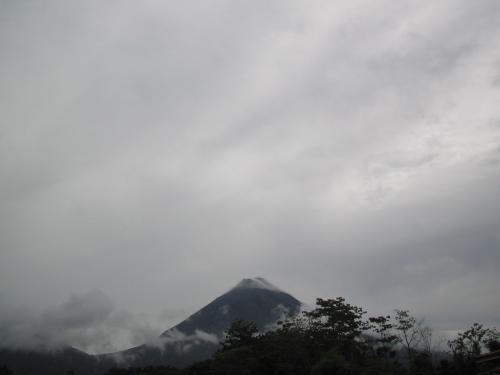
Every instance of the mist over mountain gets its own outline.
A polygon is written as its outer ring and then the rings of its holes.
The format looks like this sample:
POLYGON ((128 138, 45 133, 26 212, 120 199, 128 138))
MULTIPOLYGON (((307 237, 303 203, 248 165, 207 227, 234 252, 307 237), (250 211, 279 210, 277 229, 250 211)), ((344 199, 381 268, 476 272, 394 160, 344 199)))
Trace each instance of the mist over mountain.
MULTIPOLYGON (((224 333, 235 320, 242 319, 255 322, 260 331, 273 330, 277 321, 296 315, 300 310, 302 305, 300 301, 263 278, 242 279, 237 285, 183 321, 140 346, 117 352, 99 355, 91 355, 73 348, 61 346, 55 348, 47 343, 43 343, 42 338, 37 338, 38 346, 5 348, 0 349, 0 364, 4 363, 20 374, 64 374, 67 369, 79 369, 78 373, 97 374, 115 365, 126 366, 169 365, 184 367, 196 361, 209 358, 219 347, 224 338, 224 333)), ((77 326, 78 321, 76 315, 71 322, 77 326)))
POLYGON ((114 358, 124 363, 132 363, 136 365, 159 364, 169 364, 177 366, 185 366, 196 361, 208 358, 216 351, 224 337, 224 333, 234 321, 240 319, 255 322, 260 331, 266 331, 274 328, 277 321, 296 315, 300 310, 302 304, 294 297, 278 288, 263 278, 252 278, 242 280, 234 287, 177 325, 165 331, 154 341, 141 346, 120 352, 102 356, 99 358, 114 358))
POLYGON ((60 356, 93 370, 98 364, 176 360, 179 364, 207 356, 217 344, 228 321, 240 315, 254 319, 262 331, 273 327, 275 317, 295 312, 296 302, 263 278, 251 278, 228 290, 243 275, 268 275, 302 301, 312 302, 319 296, 345 296, 377 317, 395 308, 408 309, 440 333, 454 335, 477 322, 500 329, 500 0, 316 0, 214 1, 103 0, 0 0, 0 351, 22 367, 36 362, 48 370, 60 356))
POLYGON ((92 354, 115 351, 143 343, 157 336, 159 332, 172 320, 167 318, 160 322, 161 313, 158 317, 152 316, 142 316, 117 307, 108 295, 98 290, 93 290, 85 293, 77 294, 71 294, 68 299, 59 304, 43 310, 28 306, 14 305, 8 300, 0 297, 0 348, 9 348, 35 350, 39 348, 45 348, 49 350, 57 350, 69 345, 92 354))

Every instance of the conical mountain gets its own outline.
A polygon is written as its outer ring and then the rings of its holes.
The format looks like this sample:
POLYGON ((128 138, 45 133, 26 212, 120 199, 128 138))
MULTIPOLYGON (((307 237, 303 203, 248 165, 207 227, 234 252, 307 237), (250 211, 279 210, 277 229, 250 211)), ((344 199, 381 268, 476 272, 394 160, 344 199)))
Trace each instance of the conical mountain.
POLYGON ((254 278, 252 279, 244 279, 233 288, 207 305, 184 321, 171 329, 163 333, 161 337, 168 336, 172 329, 188 334, 192 334, 197 330, 217 335, 222 338, 223 333, 237 318, 255 322, 259 330, 263 331, 270 328, 278 320, 290 315, 294 315, 300 309, 301 303, 291 295, 282 291, 262 278, 254 278))
POLYGON ((185 366, 197 361, 208 358, 220 347, 220 343, 224 338, 224 333, 236 319, 242 319, 255 322, 260 331, 273 329, 277 321, 297 314, 301 306, 301 302, 289 294, 281 290, 262 278, 249 278, 241 281, 234 287, 195 313, 179 324, 162 333, 156 341, 144 345, 111 355, 135 366, 156 364, 165 364, 177 366, 185 366))
POLYGON ((261 331, 272 329, 275 323, 287 315, 294 315, 300 310, 301 304, 297 299, 262 278, 244 279, 231 289, 176 326, 162 333, 155 341, 120 352, 102 355, 91 355, 70 347, 63 348, 57 351, 4 349, 0 348, 0 365, 6 364, 15 374, 28 375, 64 375, 71 369, 79 374, 90 375, 99 375, 114 366, 124 366, 171 365, 181 367, 186 366, 194 362, 208 358, 220 347, 220 343, 224 338, 224 332, 236 319, 243 319, 255 322, 261 331))

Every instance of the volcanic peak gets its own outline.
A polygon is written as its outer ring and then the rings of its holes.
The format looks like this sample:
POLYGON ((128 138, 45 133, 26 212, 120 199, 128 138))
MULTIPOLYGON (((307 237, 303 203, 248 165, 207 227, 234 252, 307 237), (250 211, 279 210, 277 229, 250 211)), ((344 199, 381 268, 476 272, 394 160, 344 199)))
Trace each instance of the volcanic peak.
POLYGON ((282 292, 283 291, 265 279, 261 277, 257 277, 255 278, 246 278, 241 280, 233 289, 264 289, 278 292, 282 292))

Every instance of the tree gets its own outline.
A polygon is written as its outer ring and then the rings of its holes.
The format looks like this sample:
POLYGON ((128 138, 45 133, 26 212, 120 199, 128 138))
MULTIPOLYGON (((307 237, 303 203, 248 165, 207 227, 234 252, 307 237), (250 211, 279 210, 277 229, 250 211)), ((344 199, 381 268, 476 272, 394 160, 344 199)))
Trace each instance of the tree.
POLYGON ((488 328, 484 328, 482 324, 475 323, 467 330, 458 334, 454 340, 450 340, 448 343, 455 357, 474 358, 482 353, 482 348, 488 344, 491 340, 491 338, 494 334, 494 330, 488 328))
POLYGON ((497 339, 493 339, 489 341, 488 342, 486 345, 489 351, 492 352, 500 350, 500 341, 497 339))
POLYGON ((387 316, 370 317, 369 319, 371 331, 374 333, 375 348, 375 352, 377 356, 383 358, 386 366, 390 357, 395 355, 394 346, 400 342, 400 338, 392 332, 394 327, 391 322, 391 318, 388 314, 387 316))
POLYGON ((417 370, 423 371, 427 370, 428 371, 433 369, 434 363, 434 332, 432 328, 428 326, 419 325, 418 329, 420 346, 419 347, 420 350, 417 355, 415 359, 415 363, 417 370))
POLYGON ((410 315, 409 310, 403 310, 395 309, 396 315, 395 317, 396 323, 395 329, 399 331, 399 337, 405 348, 408 356, 408 362, 411 369, 414 365, 414 354, 415 350, 418 345, 420 340, 419 333, 421 322, 417 322, 416 318, 410 315))
POLYGON ((487 334, 486 345, 486 346, 490 352, 500 350, 500 332, 497 331, 496 328, 491 328, 487 334))
POLYGON ((328 350, 332 348, 338 349, 346 358, 351 360, 356 353, 360 348, 361 342, 355 340, 360 337, 362 332, 368 329, 368 323, 363 320, 363 316, 366 312, 362 308, 346 303, 344 297, 336 297, 338 298, 325 300, 318 297, 316 304, 317 307, 313 310, 305 313, 305 316, 310 319, 310 334, 314 336, 323 346, 323 350, 328 350))
POLYGON ((494 329, 484 328, 482 324, 474 323, 470 328, 463 332, 458 334, 455 339, 448 341, 454 360, 456 366, 462 374, 472 374, 475 370, 475 357, 481 354, 484 347, 490 347, 494 342, 495 338, 498 339, 498 332, 494 329))
POLYGON ((418 331, 419 335, 420 348, 421 348, 423 352, 429 354, 427 355, 432 355, 433 343, 433 330, 431 327, 427 326, 421 326, 418 331))
POLYGON ((259 333, 255 323, 250 321, 240 319, 233 322, 229 329, 225 332, 226 336, 225 340, 223 344, 223 350, 231 348, 235 348, 249 345, 253 342, 255 337, 259 333))

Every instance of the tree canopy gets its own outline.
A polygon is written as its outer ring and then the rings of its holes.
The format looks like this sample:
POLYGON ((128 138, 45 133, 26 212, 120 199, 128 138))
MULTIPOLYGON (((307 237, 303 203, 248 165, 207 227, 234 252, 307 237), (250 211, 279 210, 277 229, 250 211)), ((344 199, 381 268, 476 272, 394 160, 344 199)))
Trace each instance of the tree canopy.
POLYGON ((137 374, 146 375, 181 375, 316 375, 327 374, 372 375, 407 375, 460 374, 467 375, 475 373, 474 358, 486 349, 498 344, 499 335, 496 330, 476 324, 449 342, 452 355, 449 360, 442 360, 439 364, 432 356, 432 329, 422 324, 423 320, 418 320, 407 310, 395 310, 395 316, 385 315, 366 318, 366 312, 360 307, 350 304, 342 296, 331 299, 317 299, 315 308, 279 323, 278 329, 259 333, 254 322, 236 319, 226 332, 226 336, 219 349, 211 359, 194 364, 185 369, 174 369, 170 367, 157 367, 111 370, 107 375, 137 374))

